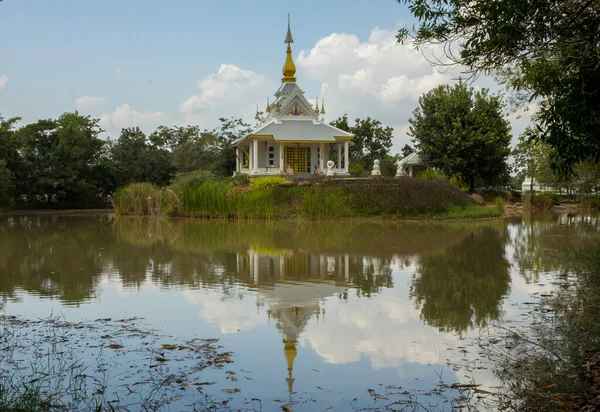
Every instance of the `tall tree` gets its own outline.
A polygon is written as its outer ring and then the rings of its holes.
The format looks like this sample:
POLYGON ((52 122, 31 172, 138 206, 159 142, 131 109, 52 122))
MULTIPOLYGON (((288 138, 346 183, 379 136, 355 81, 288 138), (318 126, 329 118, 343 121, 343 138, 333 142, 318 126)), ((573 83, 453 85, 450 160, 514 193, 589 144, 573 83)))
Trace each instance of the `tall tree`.
POLYGON ((383 160, 387 156, 392 145, 393 132, 393 128, 388 126, 383 126, 380 121, 368 117, 365 119, 356 118, 353 126, 349 125, 347 114, 330 123, 331 125, 348 132, 354 134, 353 143, 355 144, 350 147, 350 165, 360 164, 366 169, 370 169, 373 165, 375 159, 383 160))
POLYGON ((212 134, 216 137, 219 147, 218 157, 213 172, 218 175, 223 176, 231 176, 235 168, 235 153, 231 146, 234 141, 249 134, 252 130, 251 126, 240 119, 234 118, 220 118, 221 126, 213 130, 212 134))
POLYGON ((413 147, 408 144, 406 144, 402 147, 401 152, 401 156, 402 158, 406 157, 411 154, 415 151, 413 147))
POLYGON ((165 148, 165 140, 157 139, 155 135, 153 140, 149 140, 141 129, 137 128, 123 128, 117 141, 112 145, 111 152, 115 167, 115 172, 118 186, 123 186, 133 182, 150 182, 161 186, 168 185, 175 172, 175 169, 172 163, 172 153, 165 148))
POLYGON ((534 192, 534 179, 539 183, 552 184, 554 179, 554 175, 550 169, 549 159, 551 150, 549 146, 539 141, 539 131, 535 128, 528 127, 519 137, 518 143, 512 153, 515 160, 515 165, 518 172, 522 173, 530 178, 530 191, 534 192))
POLYGON ((13 203, 17 188, 22 180, 22 173, 23 169, 22 159, 19 150, 19 144, 15 132, 15 125, 21 118, 13 118, 5 120, 0 115, 0 207, 9 205, 13 203))
POLYGON ((106 141, 99 138, 101 130, 96 119, 75 112, 62 114, 58 120, 41 120, 36 123, 27 125, 16 131, 21 146, 20 151, 23 158, 22 178, 23 184, 18 192, 29 201, 74 202, 86 202, 98 200, 115 190, 111 174, 106 141))
POLYGON ((418 106, 413 112, 413 117, 409 120, 410 128, 409 135, 413 137, 417 148, 423 161, 428 165, 439 169, 449 177, 457 177, 469 186, 470 192, 474 191, 476 182, 480 180, 483 185, 498 184, 500 179, 508 176, 506 159, 510 153, 509 147, 511 138, 509 123, 502 116, 502 102, 500 97, 490 95, 486 89, 476 91, 461 82, 453 87, 441 85, 420 97, 418 106))
POLYGON ((443 44, 447 59, 439 64, 455 63, 462 66, 473 75, 493 73, 511 89, 533 100, 541 100, 538 115, 538 122, 544 132, 539 137, 554 148, 551 160, 555 167, 566 172, 580 160, 600 158, 600 69, 600 2, 596 0, 518 0, 508 1, 486 0, 397 0, 406 4, 419 22, 416 30, 401 29, 397 39, 402 42, 411 37, 417 47, 443 44))

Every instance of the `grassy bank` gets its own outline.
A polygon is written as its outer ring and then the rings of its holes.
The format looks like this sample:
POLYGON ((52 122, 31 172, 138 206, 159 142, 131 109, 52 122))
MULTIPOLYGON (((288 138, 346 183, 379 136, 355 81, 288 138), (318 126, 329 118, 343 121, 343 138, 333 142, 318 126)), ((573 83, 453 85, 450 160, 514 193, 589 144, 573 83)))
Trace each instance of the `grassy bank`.
POLYGON ((167 188, 162 188, 146 183, 136 183, 121 189, 115 194, 113 205, 116 215, 138 215, 160 217, 192 217, 214 219, 237 219, 306 218, 310 219, 343 218, 370 218, 375 217, 398 218, 442 218, 447 219, 498 216, 498 210, 476 206, 468 196, 455 187, 444 182, 407 178, 352 179, 342 180, 318 180, 294 182, 278 177, 255 178, 251 180, 240 177, 221 181, 205 181, 198 184, 175 184, 167 188))

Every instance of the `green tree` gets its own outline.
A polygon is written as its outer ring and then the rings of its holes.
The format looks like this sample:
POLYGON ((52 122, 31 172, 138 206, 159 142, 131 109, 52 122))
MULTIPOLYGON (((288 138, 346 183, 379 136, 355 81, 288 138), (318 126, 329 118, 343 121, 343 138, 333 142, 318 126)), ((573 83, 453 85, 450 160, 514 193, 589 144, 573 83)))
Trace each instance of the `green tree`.
POLYGON ((58 120, 41 120, 36 123, 24 126, 15 133, 19 141, 23 164, 20 172, 21 184, 16 192, 27 201, 76 202, 88 202, 100 200, 115 190, 107 147, 107 142, 99 138, 101 130, 96 119, 75 112, 62 114, 58 120))
POLYGON ((516 0, 512 1, 480 0, 475 2, 464 0, 397 0, 408 5, 411 12, 420 22, 415 30, 401 29, 397 39, 402 42, 412 37, 417 48, 429 45, 443 45, 447 58, 439 64, 455 63, 463 66, 473 76, 483 73, 494 73, 506 86, 530 101, 541 100, 538 113, 538 122, 544 132, 539 137, 553 147, 551 162, 562 171, 567 171, 580 160, 600 159, 600 69, 600 3, 596 0, 516 0))
POLYGON ((539 131, 535 128, 528 127, 519 137, 518 143, 512 153, 515 160, 515 166, 518 172, 530 178, 530 191, 534 192, 534 179, 540 183, 550 184, 552 179, 551 177, 552 173, 549 166, 549 159, 550 147, 539 140, 539 131))
POLYGON ((404 158, 411 154, 415 152, 415 149, 411 146, 408 144, 406 144, 402 147, 401 152, 401 158, 404 158))
POLYGON ((356 118, 353 126, 349 125, 347 114, 330 123, 331 125, 354 135, 353 141, 354 145, 350 146, 350 165, 361 165, 364 169, 369 170, 373 167, 374 159, 384 160, 389 153, 392 144, 393 132, 393 128, 388 126, 383 126, 381 122, 371 118, 364 119, 356 118))
POLYGON ((166 148, 173 143, 164 139, 173 137, 161 130, 161 136, 153 135, 150 140, 139 127, 122 129, 119 139, 111 146, 111 153, 114 164, 116 180, 119 187, 134 182, 150 182, 162 186, 168 185, 175 172, 172 153, 166 148))
POLYGON ((234 141, 249 134, 252 130, 252 127, 248 124, 243 122, 242 119, 230 118, 220 118, 221 126, 213 130, 212 134, 217 140, 219 147, 217 159, 213 171, 217 176, 231 176, 235 168, 235 153, 231 146, 234 141))
POLYGON ((486 89, 476 91, 462 82, 452 87, 442 84, 419 98, 419 106, 413 111, 413 117, 409 120, 410 128, 409 135, 413 137, 421 158, 425 164, 439 169, 449 177, 457 177, 468 185, 470 192, 474 191, 476 183, 487 186, 501 183, 508 178, 508 167, 506 161, 510 151, 509 147, 511 138, 509 123, 502 116, 502 102, 499 96, 491 96, 486 89))
POLYGON ((14 128, 16 124, 21 118, 12 118, 5 121, 0 115, 0 206, 7 206, 13 203, 17 187, 22 177, 22 159, 19 150, 19 143, 16 137, 14 128))

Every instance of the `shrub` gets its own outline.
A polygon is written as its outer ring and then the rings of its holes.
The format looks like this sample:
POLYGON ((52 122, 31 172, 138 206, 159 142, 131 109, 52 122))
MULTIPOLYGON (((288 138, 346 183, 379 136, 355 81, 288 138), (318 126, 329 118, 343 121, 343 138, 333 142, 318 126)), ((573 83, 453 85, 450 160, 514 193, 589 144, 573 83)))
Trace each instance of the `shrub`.
POLYGON ((248 175, 244 174, 245 173, 240 173, 230 178, 230 181, 233 186, 249 186, 251 180, 248 175))
POLYGON ((351 176, 358 177, 360 177, 366 174, 366 175, 370 174, 368 170, 367 170, 360 164, 351 164, 348 169, 351 176))
POLYGON ((288 180, 282 176, 270 176, 268 177, 258 177, 250 180, 250 189, 255 190, 263 190, 269 188, 275 187, 279 185, 283 182, 285 182, 288 180))
POLYGON ((588 205, 591 208, 596 209, 600 209, 600 198, 596 197, 589 200, 588 205))
POLYGON ((112 200, 114 210, 117 215, 128 215, 126 214, 138 215, 157 216, 160 211, 160 207, 162 200, 162 189, 151 183, 134 183, 122 188, 118 189, 112 200))
POLYGON ((500 214, 504 213, 504 208, 506 203, 506 199, 502 196, 498 196, 494 198, 494 203, 499 214, 500 212, 500 214))
POLYGON ((443 174, 430 169, 420 171, 417 175, 418 178, 425 180, 436 181, 434 180, 441 181, 447 181, 447 177, 443 174))

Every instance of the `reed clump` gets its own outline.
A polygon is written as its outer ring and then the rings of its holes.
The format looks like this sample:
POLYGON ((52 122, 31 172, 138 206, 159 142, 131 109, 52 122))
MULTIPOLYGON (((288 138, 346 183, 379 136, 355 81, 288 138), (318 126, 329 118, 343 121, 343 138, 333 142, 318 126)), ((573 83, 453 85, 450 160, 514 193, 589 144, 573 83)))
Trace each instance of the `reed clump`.
POLYGON ((365 217, 392 217, 396 218, 425 217, 430 218, 439 215, 450 217, 492 216, 497 214, 495 210, 482 210, 475 213, 473 201, 458 189, 444 181, 407 178, 355 179, 338 180, 316 179, 309 181, 289 182, 282 176, 248 179, 235 178, 220 180, 209 179, 199 184, 188 184, 176 183, 166 189, 145 183, 135 183, 119 190, 115 196, 113 203, 115 213, 119 215, 130 215, 188 217, 212 219, 262 219, 298 217, 312 219, 365 217))

